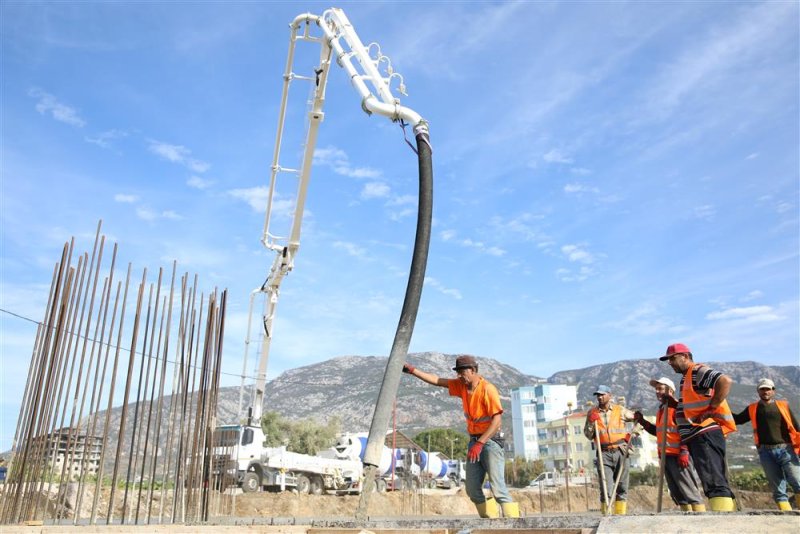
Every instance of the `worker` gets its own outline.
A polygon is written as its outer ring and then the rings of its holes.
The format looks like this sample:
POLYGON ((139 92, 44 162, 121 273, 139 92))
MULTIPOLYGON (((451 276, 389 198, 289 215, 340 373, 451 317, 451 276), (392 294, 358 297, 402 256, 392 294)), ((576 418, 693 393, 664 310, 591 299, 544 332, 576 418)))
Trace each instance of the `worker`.
POLYGON ((667 399, 674 394, 675 388, 674 382, 665 376, 657 379, 653 379, 648 382, 655 390, 656 396, 660 402, 655 425, 646 420, 640 410, 634 413, 637 422, 650 434, 656 436, 660 458, 664 447, 664 472, 671 499, 684 511, 704 512, 706 509, 699 488, 700 482, 693 466, 687 445, 681 443, 675 418, 675 409, 668 406, 667 399))
POLYGON ((629 474, 629 458, 628 449, 630 437, 626 430, 625 423, 635 419, 634 413, 613 402, 610 388, 605 385, 601 385, 596 388, 594 395, 597 401, 597 407, 591 408, 587 414, 584 430, 584 435, 591 441, 595 440, 595 425, 598 433, 601 450, 598 456, 602 457, 602 465, 597 465, 599 479, 605 480, 607 490, 600 492, 601 506, 604 515, 609 510, 605 498, 610 499, 616 483, 616 497, 614 503, 614 515, 625 515, 628 507, 626 502, 629 474), (599 473, 603 468, 604 474, 599 473))
POLYGON ((791 507, 787 494, 787 482, 794 492, 795 506, 800 510, 800 460, 798 460, 798 451, 800 447, 800 425, 786 400, 775 400, 775 386, 773 381, 763 377, 757 384, 757 390, 760 400, 751 404, 741 412, 734 415, 734 421, 738 425, 750 422, 753 428, 753 436, 759 455, 760 462, 773 492, 773 498, 781 511, 790 511, 791 507))
POLYGON ((726 448, 726 435, 737 430, 726 399, 733 381, 727 376, 703 364, 695 363, 690 348, 680 342, 668 346, 665 354, 658 359, 667 361, 675 372, 682 375, 678 400, 670 394, 667 399, 669 406, 675 408, 675 416, 682 445, 687 445, 711 511, 729 512, 735 509, 734 496, 727 479, 726 448))
POLYGON ((520 517, 518 502, 513 502, 504 480, 505 462, 504 443, 501 428, 503 410, 497 388, 478 373, 478 363, 473 356, 461 355, 456 358, 456 364, 453 370, 458 374, 456 379, 441 378, 431 373, 424 372, 409 364, 404 365, 403 372, 410 374, 432 385, 448 388, 450 396, 461 398, 468 431, 470 438, 467 455, 466 472, 466 490, 469 498, 475 505, 481 518, 499 518, 498 502, 505 517, 516 518, 520 517), (487 499, 483 492, 484 479, 488 477, 493 497, 487 499))

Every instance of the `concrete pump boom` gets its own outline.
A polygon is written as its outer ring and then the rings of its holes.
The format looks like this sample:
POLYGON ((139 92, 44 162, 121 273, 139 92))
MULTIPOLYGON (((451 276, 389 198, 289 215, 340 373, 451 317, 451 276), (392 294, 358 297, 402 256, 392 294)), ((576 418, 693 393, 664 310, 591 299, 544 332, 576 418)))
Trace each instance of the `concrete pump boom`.
MULTIPOLYGON (((276 254, 265 283, 251 293, 239 406, 242 413, 244 384, 251 341, 252 321, 256 296, 263 295, 262 332, 258 364, 247 424, 260 424, 273 324, 282 280, 292 270, 299 245, 305 202, 319 126, 324 118, 323 108, 327 81, 332 54, 340 66, 345 69, 355 90, 361 98, 361 107, 368 115, 373 113, 411 125, 419 144, 421 139, 426 145, 429 160, 428 124, 418 113, 402 105, 392 92, 391 83, 397 78, 399 93, 406 94, 402 76, 392 70, 390 59, 382 54, 378 45, 374 42, 365 48, 342 9, 331 8, 320 15, 306 14, 298 15, 290 25, 290 37, 288 57, 283 77, 283 87, 267 202, 265 221, 261 241, 264 246, 276 254), (295 80, 304 80, 314 84, 301 163, 298 170, 281 166, 281 154, 290 84, 295 80), (298 180, 291 229, 288 236, 277 236, 271 230, 277 179, 283 173, 295 174, 298 180), (317 42, 321 47, 319 64, 310 77, 294 73, 295 46, 298 41, 317 42), (321 31, 317 34, 311 34, 314 27, 321 31), (379 70, 382 65, 386 75, 379 70)), ((427 240, 424 244, 425 259, 427 255, 427 240)), ((424 277, 424 260, 421 273, 424 277)), ((421 292, 421 279, 418 284, 421 292)), ((416 305, 413 311, 416 317, 416 305)))

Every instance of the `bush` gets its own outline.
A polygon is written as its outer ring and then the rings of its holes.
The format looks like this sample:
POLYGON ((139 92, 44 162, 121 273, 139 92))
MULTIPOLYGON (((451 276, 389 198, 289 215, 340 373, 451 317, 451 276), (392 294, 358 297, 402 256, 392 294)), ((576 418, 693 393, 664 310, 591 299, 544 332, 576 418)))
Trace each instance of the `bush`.
POLYGON ((747 491, 768 491, 770 490, 768 481, 763 471, 759 469, 751 471, 735 473, 730 475, 730 482, 732 487, 747 491))
POLYGON ((630 474, 629 483, 630 487, 643 485, 650 486, 656 486, 658 483, 659 471, 659 467, 653 465, 649 465, 644 468, 646 469, 635 471, 631 469, 630 474))

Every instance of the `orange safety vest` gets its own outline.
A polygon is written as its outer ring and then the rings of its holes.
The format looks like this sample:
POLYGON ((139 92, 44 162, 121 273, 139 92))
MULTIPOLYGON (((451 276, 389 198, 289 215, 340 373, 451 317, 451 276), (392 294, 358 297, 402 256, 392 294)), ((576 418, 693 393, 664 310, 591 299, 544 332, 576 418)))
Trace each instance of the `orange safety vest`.
POLYGON ((683 378, 683 385, 681 393, 681 397, 683 402, 683 411, 686 422, 695 427, 706 427, 716 422, 720 426, 722 431, 725 436, 736 431, 736 426, 730 409, 726 400, 721 403, 713 413, 713 418, 709 418, 699 423, 695 423, 694 419, 709 408, 710 403, 713 393, 713 388, 709 391, 709 395, 702 395, 695 392, 692 383, 692 372, 695 366, 700 365, 691 362, 683 378))
MULTIPOLYGON (((609 415, 609 422, 607 427, 602 417, 597 422, 597 427, 599 434, 599 440, 601 444, 606 446, 611 445, 619 445, 625 442, 626 436, 626 431, 622 416, 622 407, 618 405, 613 405, 610 410, 609 415)), ((596 407, 593 409, 599 411, 596 407)))
MULTIPOLYGON (((675 418, 675 408, 666 407, 667 413, 666 440, 666 455, 679 455, 681 440, 679 435, 675 418)), ((664 437, 664 421, 663 423, 664 405, 658 410, 656 422, 657 440, 659 451, 662 445, 664 437)))
POLYGON ((470 395, 466 386, 457 379, 449 379, 448 384, 449 395, 461 397, 468 433, 473 436, 483 434, 490 426, 494 415, 504 413, 497 388, 482 377, 470 395))
MULTIPOLYGON (((775 400, 775 402, 781 415, 787 426, 793 447, 798 454, 800 454, 800 433, 794 426, 791 419, 788 402, 784 400, 775 400)), ((748 406, 749 415, 753 430, 753 434, 755 445, 758 446, 759 442, 757 431, 756 414, 757 407, 759 403, 755 402, 748 406)))

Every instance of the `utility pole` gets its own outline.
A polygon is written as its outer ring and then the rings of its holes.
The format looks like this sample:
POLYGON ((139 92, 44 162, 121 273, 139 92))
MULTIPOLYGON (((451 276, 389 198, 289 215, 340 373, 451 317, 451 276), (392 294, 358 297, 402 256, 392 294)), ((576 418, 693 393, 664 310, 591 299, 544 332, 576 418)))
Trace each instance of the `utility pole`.
POLYGON ((569 484, 570 480, 570 438, 569 440, 570 431, 569 417, 571 414, 573 404, 568 400, 567 405, 568 409, 565 418, 565 426, 566 466, 566 476, 565 480, 566 490, 566 496, 568 512, 571 512, 570 488, 569 484))

